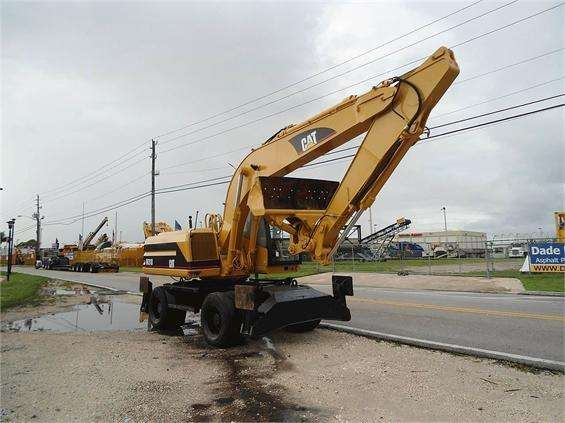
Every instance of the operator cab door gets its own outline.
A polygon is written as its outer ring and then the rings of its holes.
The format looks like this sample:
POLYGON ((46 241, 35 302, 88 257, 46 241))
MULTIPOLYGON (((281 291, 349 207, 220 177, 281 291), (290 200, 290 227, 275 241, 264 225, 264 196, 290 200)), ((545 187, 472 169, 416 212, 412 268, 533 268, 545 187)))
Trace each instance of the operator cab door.
MULTIPOLYGON (((269 225, 262 217, 258 224, 257 243, 257 266, 281 266, 298 265, 302 263, 300 255, 292 255, 288 250, 290 242, 290 235, 286 232, 276 227, 269 225)), ((247 218, 243 233, 244 237, 249 239, 251 227, 251 212, 247 218)))

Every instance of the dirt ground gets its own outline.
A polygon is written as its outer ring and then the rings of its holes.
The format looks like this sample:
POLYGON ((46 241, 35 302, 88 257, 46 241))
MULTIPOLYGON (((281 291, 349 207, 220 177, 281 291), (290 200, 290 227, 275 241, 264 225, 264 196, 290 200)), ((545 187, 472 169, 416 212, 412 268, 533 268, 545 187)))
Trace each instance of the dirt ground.
POLYGON ((272 338, 249 342, 241 347, 224 350, 208 348, 199 335, 162 334, 143 331, 36 333, 1 333, 1 420, 78 421, 327 421, 448 420, 563 421, 563 375, 544 372, 535 374, 490 361, 386 343, 322 329, 309 334, 276 333, 272 338))
MULTIPOLYGON (((511 293, 522 292, 525 290, 520 280, 512 278, 489 278, 466 276, 409 275, 401 276, 393 274, 371 273, 367 272, 351 273, 346 273, 340 272, 340 274, 349 275, 353 276, 356 286, 411 289, 455 291, 486 292, 490 293, 513 292, 511 293)), ((303 284, 316 285, 326 285, 331 286, 331 273, 323 273, 298 278, 299 282, 303 284)))

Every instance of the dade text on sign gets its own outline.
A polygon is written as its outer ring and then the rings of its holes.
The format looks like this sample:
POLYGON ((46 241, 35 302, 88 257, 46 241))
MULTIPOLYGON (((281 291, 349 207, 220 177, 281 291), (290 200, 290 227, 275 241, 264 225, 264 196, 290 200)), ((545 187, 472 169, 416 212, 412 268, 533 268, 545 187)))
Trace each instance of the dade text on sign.
POLYGON ((529 244, 530 272, 565 272, 565 244, 561 243, 539 243, 535 244, 529 244))

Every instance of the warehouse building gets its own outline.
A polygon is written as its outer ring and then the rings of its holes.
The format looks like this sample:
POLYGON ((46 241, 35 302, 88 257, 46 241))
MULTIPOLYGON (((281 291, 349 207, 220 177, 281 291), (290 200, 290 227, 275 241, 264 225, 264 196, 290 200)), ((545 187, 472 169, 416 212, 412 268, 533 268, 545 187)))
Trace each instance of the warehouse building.
POLYGON ((487 238, 486 233, 482 232, 451 230, 453 231, 423 232, 401 233, 395 236, 394 242, 406 242, 420 245, 424 250, 424 256, 441 257, 475 257, 484 256, 487 238))

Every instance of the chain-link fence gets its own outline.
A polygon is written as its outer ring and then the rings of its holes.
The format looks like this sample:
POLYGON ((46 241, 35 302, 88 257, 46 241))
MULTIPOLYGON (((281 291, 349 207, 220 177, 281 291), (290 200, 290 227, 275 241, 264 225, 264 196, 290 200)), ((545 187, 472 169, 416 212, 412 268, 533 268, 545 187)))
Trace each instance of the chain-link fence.
POLYGON ((429 275, 446 275, 481 276, 489 278, 493 276, 508 276, 522 268, 528 254, 529 244, 556 241, 551 238, 512 238, 487 240, 484 236, 478 236, 462 233, 452 234, 445 234, 425 237, 400 237, 383 241, 386 245, 382 243, 364 244, 355 239, 347 239, 336 252, 333 263, 327 266, 305 262, 304 267, 312 266, 314 272, 364 272, 429 275))

